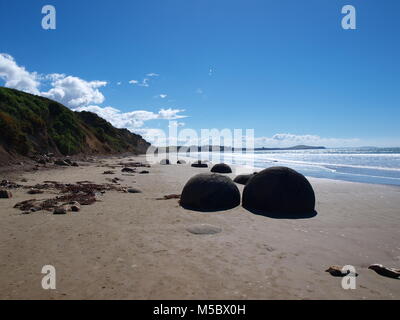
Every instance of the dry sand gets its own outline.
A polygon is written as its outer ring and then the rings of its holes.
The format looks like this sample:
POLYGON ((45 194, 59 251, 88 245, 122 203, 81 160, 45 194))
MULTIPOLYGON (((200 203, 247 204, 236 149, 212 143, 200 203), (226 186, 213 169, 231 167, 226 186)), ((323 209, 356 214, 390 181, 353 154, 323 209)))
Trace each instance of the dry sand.
MULTIPOLYGON (((29 196, 24 189, 14 190, 12 199, 0 199, 0 299, 400 299, 400 281, 383 277, 366 268, 373 262, 395 267, 400 265, 400 188, 320 179, 310 179, 316 193, 318 215, 308 219, 276 219, 252 214, 241 207, 221 212, 205 213, 186 210, 180 207, 177 199, 154 200, 167 194, 180 193, 186 181, 194 174, 210 170, 193 168, 188 165, 152 166, 148 175, 123 176, 118 167, 116 175, 110 176, 101 174, 108 168, 95 163, 87 166, 63 168, 22 174, 30 185, 48 180, 54 180, 66 183, 88 180, 98 183, 105 183, 107 178, 116 176, 125 180, 121 184, 140 188, 144 193, 134 194, 109 191, 91 206, 83 206, 81 212, 58 216, 44 211, 23 215, 13 207, 17 202, 35 197, 41 198, 55 194, 29 196), (349 265, 353 265, 359 274, 356 290, 343 290, 340 280, 323 271, 331 265, 349 265), (54 265, 57 273, 57 290, 43 290, 41 286, 43 265, 54 265), (221 228, 222 232, 211 235, 197 235, 187 232, 187 228, 200 223, 208 224, 221 228)), ((117 163, 121 159, 111 158, 102 163, 117 163)))

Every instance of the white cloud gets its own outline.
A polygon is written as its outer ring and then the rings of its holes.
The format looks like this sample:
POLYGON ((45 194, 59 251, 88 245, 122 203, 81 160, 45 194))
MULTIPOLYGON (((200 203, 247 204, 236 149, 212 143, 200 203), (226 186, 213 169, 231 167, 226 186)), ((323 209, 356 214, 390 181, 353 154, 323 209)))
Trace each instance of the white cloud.
POLYGON ((140 85, 138 86, 149 87, 149 82, 148 84, 149 80, 150 79, 144 78, 146 79, 143 79, 142 83, 138 84, 140 85))
POLYGON ((160 94, 159 97, 163 99, 167 97, 167 94, 160 94))
POLYGON ((71 76, 66 76, 63 74, 54 74, 49 76, 52 80, 51 84, 53 87, 49 91, 40 93, 43 96, 55 100, 68 106, 73 108, 87 105, 93 103, 103 103, 105 99, 102 93, 97 89, 107 85, 107 82, 95 80, 96 81, 87 81, 77 77, 71 76))
POLYGON ((66 75, 65 74, 53 73, 54 74, 49 74, 43 77, 42 78, 42 79, 54 81, 62 79, 66 77, 66 75))
POLYGON ((117 82, 117 84, 118 86, 122 84, 122 82, 117 82))
POLYGON ((135 85, 141 86, 144 87, 149 87, 150 85, 149 83, 150 79, 148 78, 157 77, 160 75, 156 73, 148 73, 145 78, 141 81, 135 80, 130 80, 129 83, 135 85))
POLYGON ((9 55, 4 53, 0 53, 0 79, 4 79, 6 87, 12 88, 27 92, 33 94, 40 95, 39 88, 40 84, 39 77, 34 71, 33 73, 29 72, 22 66, 17 65, 13 57, 9 55))
POLYGON ((170 128, 179 127, 184 127, 185 125, 185 123, 184 122, 172 121, 171 121, 168 127, 170 128))
POLYGON ((137 80, 130 80, 129 83, 133 85, 136 85, 144 87, 149 87, 149 80, 150 79, 146 78, 144 79, 140 82, 137 80))
POLYGON ((187 117, 179 113, 186 111, 179 109, 161 109, 157 113, 149 111, 142 110, 138 110, 130 112, 122 112, 119 110, 112 107, 101 107, 93 105, 91 106, 85 106, 74 109, 76 111, 88 111, 93 112, 97 114, 108 121, 116 127, 121 128, 126 128, 132 131, 136 132, 139 128, 143 127, 146 121, 155 120, 174 120, 179 119, 187 117))

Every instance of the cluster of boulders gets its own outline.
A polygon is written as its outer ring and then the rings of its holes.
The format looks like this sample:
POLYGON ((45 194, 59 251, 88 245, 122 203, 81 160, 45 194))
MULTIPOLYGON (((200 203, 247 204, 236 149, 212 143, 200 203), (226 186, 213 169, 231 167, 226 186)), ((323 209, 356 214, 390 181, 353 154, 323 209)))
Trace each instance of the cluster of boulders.
MULTIPOLYGON (((171 163, 172 162, 168 159, 162 159, 160 162, 161 165, 170 165, 171 163)), ((186 161, 184 160, 177 160, 177 164, 186 164, 186 161)))
POLYGON ((260 172, 247 175, 238 175, 233 182, 229 177, 216 173, 232 173, 231 168, 225 164, 217 164, 210 170, 214 173, 206 174, 199 174, 191 178, 186 184, 183 189, 180 203, 183 207, 200 211, 212 211, 232 209, 240 204, 240 192, 234 182, 245 185, 243 190, 242 203, 243 207, 255 212, 294 216, 313 213, 315 209, 315 196, 313 188, 307 179, 301 174, 292 169, 285 167, 270 167, 260 172))
POLYGON ((79 166, 79 164, 75 161, 73 161, 68 157, 62 159, 60 158, 55 158, 55 155, 52 153, 48 153, 46 154, 37 154, 31 157, 31 159, 37 163, 39 165, 43 165, 52 164, 60 166, 79 166))
POLYGON ((39 164, 46 165, 47 163, 51 163, 54 162, 54 154, 52 153, 48 153, 46 154, 38 154, 33 156, 32 159, 33 160, 37 163, 39 164))

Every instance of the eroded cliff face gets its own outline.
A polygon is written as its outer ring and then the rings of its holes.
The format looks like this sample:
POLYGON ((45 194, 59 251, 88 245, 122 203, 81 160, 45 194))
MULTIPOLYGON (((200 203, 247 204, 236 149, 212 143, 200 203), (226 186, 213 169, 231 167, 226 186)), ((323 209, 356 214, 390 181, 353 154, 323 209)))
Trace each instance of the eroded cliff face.
POLYGON ((53 153, 61 155, 90 154, 112 154, 130 152, 137 154, 145 153, 150 144, 139 135, 132 133, 126 129, 120 129, 113 127, 110 123, 93 113, 89 112, 75 112, 55 101, 16 90, 0 87, 0 162, 6 162, 16 157, 47 153, 53 153))

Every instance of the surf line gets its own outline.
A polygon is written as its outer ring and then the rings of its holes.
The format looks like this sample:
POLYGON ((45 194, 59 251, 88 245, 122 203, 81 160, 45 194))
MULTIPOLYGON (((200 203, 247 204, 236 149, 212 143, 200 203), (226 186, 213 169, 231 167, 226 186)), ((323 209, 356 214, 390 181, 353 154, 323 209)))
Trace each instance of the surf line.
POLYGON ((153 314, 156 315, 180 315, 181 318, 185 317, 188 307, 173 307, 163 306, 163 304, 161 304, 160 307, 154 307, 153 314))

